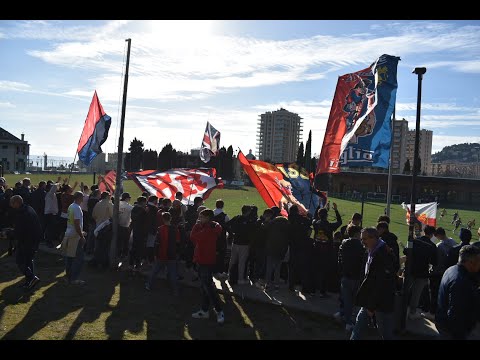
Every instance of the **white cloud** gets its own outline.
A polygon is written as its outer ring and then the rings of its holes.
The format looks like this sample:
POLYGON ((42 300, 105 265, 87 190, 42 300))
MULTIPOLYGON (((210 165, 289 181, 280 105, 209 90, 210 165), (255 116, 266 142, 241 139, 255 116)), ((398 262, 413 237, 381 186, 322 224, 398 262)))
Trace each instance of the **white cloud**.
POLYGON ((17 107, 13 104, 9 102, 0 102, 0 108, 14 108, 17 107))
POLYGON ((32 87, 31 86, 25 83, 17 82, 14 81, 0 80, 0 92, 1 90, 8 91, 24 91, 28 90, 32 87))
POLYGON ((432 153, 435 153, 443 149, 444 147, 456 144, 471 143, 480 143, 480 136, 467 136, 469 137, 461 136, 436 135, 434 132, 432 142, 432 153))
MULTIPOLYGON (((97 22, 88 26, 69 26, 64 22, 28 22, 21 23, 7 35, 15 37, 47 39, 60 41, 47 48, 28 50, 29 54, 51 64, 74 68, 90 69, 99 72, 91 82, 114 79, 117 84, 122 68, 125 38, 132 37, 131 70, 129 96, 140 99, 153 99, 166 101, 197 99, 222 92, 229 92, 236 89, 280 84, 290 82, 322 79, 329 71, 338 71, 345 66, 370 64, 380 53, 399 54, 406 58, 441 51, 460 56, 480 54, 480 26, 455 26, 451 24, 429 22, 388 24, 371 27, 376 33, 365 33, 346 36, 328 36, 320 35, 290 40, 262 40, 249 37, 219 36, 209 30, 215 22, 201 21, 125 21, 97 22), (386 28, 390 31, 380 31, 386 28)), ((480 72, 480 61, 438 62, 437 66, 448 66, 464 72, 480 72)), ((115 86, 103 81, 106 93, 116 93, 115 86)), ((87 89, 71 89, 68 95, 87 94, 87 89)))
MULTIPOLYGON (((421 111, 427 110, 438 111, 466 111, 479 110, 471 107, 459 106, 454 103, 421 103, 421 111)), ((416 111, 417 104, 412 102, 413 103, 396 103, 396 111, 416 111)))

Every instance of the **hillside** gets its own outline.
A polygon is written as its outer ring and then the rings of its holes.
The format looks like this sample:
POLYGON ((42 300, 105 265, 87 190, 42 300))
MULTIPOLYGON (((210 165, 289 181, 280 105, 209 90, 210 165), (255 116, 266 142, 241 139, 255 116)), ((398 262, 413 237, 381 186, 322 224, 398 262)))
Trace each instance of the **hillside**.
POLYGON ((480 143, 464 143, 444 147, 441 151, 436 153, 432 155, 432 163, 454 162, 471 163, 479 161, 480 151, 480 143))

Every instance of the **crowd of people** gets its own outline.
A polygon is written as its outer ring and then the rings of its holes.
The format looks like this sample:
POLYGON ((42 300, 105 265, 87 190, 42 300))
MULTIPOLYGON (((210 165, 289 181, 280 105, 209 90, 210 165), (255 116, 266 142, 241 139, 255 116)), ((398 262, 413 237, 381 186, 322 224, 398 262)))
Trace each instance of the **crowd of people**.
MULTIPOLYGON (((120 203, 117 257, 132 272, 149 271, 144 289, 151 291, 155 286, 155 277, 165 269, 173 296, 179 295, 179 280, 187 276, 199 282, 202 295, 200 309, 191 315, 195 318, 208 318, 212 306, 218 323, 226 321, 221 302, 213 282, 213 277, 240 286, 255 286, 262 290, 278 291, 284 281, 293 294, 324 298, 338 292, 338 310, 333 316, 344 324, 352 339, 361 339, 370 325, 375 323, 383 339, 392 339, 395 325, 395 297, 406 287, 409 305, 408 319, 413 320, 425 317, 435 321, 442 338, 465 339, 478 321, 478 294, 480 263, 480 242, 469 245, 473 233, 464 227, 460 232, 461 245, 448 237, 444 229, 425 226, 421 235, 415 238, 412 248, 403 250, 408 255, 409 277, 405 278, 397 236, 389 230, 390 218, 385 215, 380 216, 375 227, 363 227, 361 214, 355 213, 344 227, 336 202, 317 209, 313 217, 301 215, 296 205, 268 208, 259 216, 257 206, 243 205, 240 214, 230 218, 224 211, 224 201, 216 200, 215 209, 206 209, 202 197, 196 197, 192 205, 182 204, 183 193, 176 193, 174 201, 143 193, 131 206, 129 193, 122 193, 120 203)), ((74 192, 77 185, 69 186, 68 179, 38 183, 38 188, 32 189, 28 177, 10 189, 0 177, 0 202, 1 226, 14 228, 17 264, 25 276, 25 287, 31 289, 41 280, 35 275, 33 258, 41 240, 49 247, 59 246, 65 258, 66 282, 73 285, 86 284, 80 277, 85 253, 93 255, 92 265, 101 268, 110 266, 108 253, 112 237, 113 198, 108 192, 100 192, 97 186, 88 187, 81 183, 79 191, 74 192)))

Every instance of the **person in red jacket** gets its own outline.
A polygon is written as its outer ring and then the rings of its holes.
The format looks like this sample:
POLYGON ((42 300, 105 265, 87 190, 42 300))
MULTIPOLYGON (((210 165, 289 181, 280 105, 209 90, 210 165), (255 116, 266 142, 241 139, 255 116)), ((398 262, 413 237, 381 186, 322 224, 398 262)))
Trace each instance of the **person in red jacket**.
POLYGON ((192 314, 192 318, 209 319, 209 312, 210 304, 213 304, 217 317, 217 323, 223 324, 224 320, 224 315, 220 299, 213 282, 212 276, 216 261, 216 250, 217 240, 222 232, 222 226, 212 220, 214 216, 213 210, 206 209, 200 212, 198 219, 191 232, 190 238, 195 247, 194 252, 193 261, 198 264, 198 270, 201 283, 202 301, 202 305, 200 310, 192 314))
POLYGON ((146 290, 150 291, 155 277, 161 270, 167 267, 168 276, 173 292, 174 296, 178 296, 177 273, 177 246, 180 241, 180 233, 177 226, 171 225, 171 214, 168 212, 163 212, 162 217, 163 225, 158 227, 157 236, 156 240, 158 245, 156 255, 156 261, 148 280, 145 284, 146 290))

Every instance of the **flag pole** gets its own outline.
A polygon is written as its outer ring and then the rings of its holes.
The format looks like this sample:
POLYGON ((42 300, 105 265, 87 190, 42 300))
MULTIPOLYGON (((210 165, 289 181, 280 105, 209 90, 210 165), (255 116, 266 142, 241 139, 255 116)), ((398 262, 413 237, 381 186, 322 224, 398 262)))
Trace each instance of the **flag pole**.
POLYGON ((128 43, 125 75, 124 80, 124 86, 122 107, 120 131, 118 146, 116 180, 113 214, 113 233, 111 242, 109 258, 110 260, 110 266, 113 268, 117 268, 118 264, 115 263, 116 257, 116 247, 118 236, 119 210, 119 206, 121 186, 122 156, 123 158, 124 129, 126 105, 127 98, 129 66, 131 43, 131 39, 124 40, 128 43))
POLYGON ((391 142, 390 146, 389 167, 388 177, 387 190, 387 197, 386 216, 390 216, 391 201, 392 183, 392 173, 393 175, 392 163, 393 149, 395 116, 395 106, 394 106, 391 123, 391 142))

